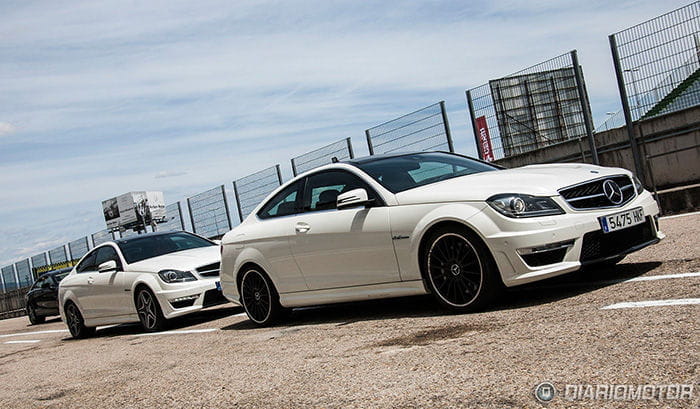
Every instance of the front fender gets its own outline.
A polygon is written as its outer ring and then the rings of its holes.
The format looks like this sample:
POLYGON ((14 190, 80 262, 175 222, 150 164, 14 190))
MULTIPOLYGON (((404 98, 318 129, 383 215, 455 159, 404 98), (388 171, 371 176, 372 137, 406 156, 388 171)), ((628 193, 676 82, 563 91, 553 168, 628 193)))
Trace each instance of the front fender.
POLYGON ((444 222, 456 222, 467 226, 478 232, 478 228, 471 225, 470 220, 487 206, 484 202, 460 202, 458 203, 415 205, 407 206, 398 206, 391 212, 391 224, 392 234, 402 281, 418 280, 422 278, 420 271, 420 245, 426 233, 436 224, 444 222), (409 240, 404 240, 407 236, 409 240))

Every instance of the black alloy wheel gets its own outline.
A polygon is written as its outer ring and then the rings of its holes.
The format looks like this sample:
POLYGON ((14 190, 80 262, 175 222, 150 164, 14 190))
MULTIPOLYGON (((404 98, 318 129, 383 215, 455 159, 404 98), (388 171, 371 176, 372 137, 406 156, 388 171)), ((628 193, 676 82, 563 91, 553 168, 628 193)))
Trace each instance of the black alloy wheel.
POLYGON ((27 314, 31 324, 34 325, 40 324, 45 322, 45 317, 43 316, 37 316, 35 308, 28 304, 27 309, 27 314))
POLYGON ((81 313, 76 305, 72 302, 68 302, 65 307, 66 323, 72 336, 77 339, 91 337, 95 332, 95 327, 86 327, 81 313))
POLYGON ((245 272, 241 282, 241 297, 244 308, 250 320, 261 326, 265 326, 274 322, 279 316, 282 309, 280 305, 278 296, 273 286, 267 277, 262 273, 254 268, 245 272))
POLYGON ((488 250, 473 234, 465 230, 457 229, 440 229, 431 235, 425 257, 425 273, 432 291, 435 296, 441 304, 455 311, 473 311, 483 308, 494 295, 499 280, 495 275, 496 269, 488 250))

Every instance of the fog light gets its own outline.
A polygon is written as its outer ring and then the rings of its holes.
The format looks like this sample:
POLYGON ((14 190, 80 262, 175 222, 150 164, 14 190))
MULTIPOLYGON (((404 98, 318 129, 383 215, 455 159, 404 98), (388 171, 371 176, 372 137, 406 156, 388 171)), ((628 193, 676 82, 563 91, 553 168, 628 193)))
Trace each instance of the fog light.
POLYGON ((183 301, 196 300, 199 296, 199 294, 195 294, 197 295, 192 295, 188 296, 180 297, 168 300, 172 303, 183 302, 183 301))

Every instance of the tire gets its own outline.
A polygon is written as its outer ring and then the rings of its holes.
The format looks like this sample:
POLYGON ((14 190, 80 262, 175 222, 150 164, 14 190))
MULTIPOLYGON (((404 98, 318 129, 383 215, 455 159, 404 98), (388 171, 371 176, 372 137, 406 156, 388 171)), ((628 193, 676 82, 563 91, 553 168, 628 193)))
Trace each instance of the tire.
POLYGON ((495 263, 492 258, 489 250, 477 236, 466 228, 460 228, 453 226, 435 229, 427 238, 422 263, 424 275, 433 295, 442 306, 452 311, 459 312, 469 312, 481 310, 491 302, 502 286, 495 263))
POLYGON ((140 323, 145 331, 150 332, 155 332, 164 330, 167 326, 167 321, 163 314, 159 304, 155 296, 150 289, 144 288, 143 287, 137 291, 135 299, 135 304, 140 323))
POLYGON ((95 327, 89 327, 85 326, 83 317, 78 307, 74 303, 69 301, 66 305, 65 308, 66 323, 73 338, 79 339, 91 337, 95 332, 95 327))
POLYGON ((271 325, 279 320, 286 310, 280 306, 279 296, 274 286, 264 272, 257 268, 249 268, 243 275, 240 286, 241 301, 249 319, 257 325, 262 327, 271 325))
POLYGON ((36 325, 44 323, 46 317, 37 315, 35 309, 30 305, 28 305, 26 309, 27 309, 27 314, 31 324, 36 325))

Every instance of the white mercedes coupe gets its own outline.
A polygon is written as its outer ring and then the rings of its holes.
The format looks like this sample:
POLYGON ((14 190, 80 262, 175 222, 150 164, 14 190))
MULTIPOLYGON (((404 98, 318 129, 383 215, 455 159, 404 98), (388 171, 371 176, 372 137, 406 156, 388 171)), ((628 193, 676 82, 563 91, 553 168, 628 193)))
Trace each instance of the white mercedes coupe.
POLYGON ((585 264, 615 264, 627 254, 659 241, 665 236, 658 230, 658 205, 629 170, 581 164, 555 164, 506 169, 456 154, 432 152, 368 157, 327 165, 298 176, 269 195, 244 222, 223 236, 222 247, 221 282, 225 298, 244 307, 250 320, 262 326, 275 321, 284 309, 310 305, 432 293, 441 304, 456 311, 472 311, 485 307, 503 285, 511 287, 578 270, 585 264))
POLYGON ((146 331, 156 331, 164 329, 169 319, 194 312, 226 301, 222 295, 218 284, 220 260, 219 248, 216 243, 188 232, 167 232, 141 235, 105 243, 95 248, 84 256, 67 276, 60 282, 58 296, 61 317, 75 338, 85 338, 95 333, 95 326, 139 321, 146 331))

